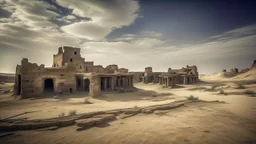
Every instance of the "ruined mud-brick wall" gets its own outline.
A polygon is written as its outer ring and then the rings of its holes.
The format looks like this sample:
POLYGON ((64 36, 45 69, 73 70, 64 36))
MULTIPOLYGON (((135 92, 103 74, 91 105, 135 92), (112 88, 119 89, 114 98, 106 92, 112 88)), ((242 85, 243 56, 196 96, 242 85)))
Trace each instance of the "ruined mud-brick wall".
POLYGON ((118 70, 118 65, 114 64, 106 66, 105 71, 108 73, 116 73, 114 72, 118 70))
POLYGON ((80 52, 80 48, 76 48, 72 47, 64 46, 65 47, 61 47, 58 49, 58 53, 55 55, 53 55, 54 60, 53 61, 53 67, 59 67, 66 66, 64 65, 68 62, 74 63, 73 64, 76 66, 77 70, 84 70, 84 58, 82 58, 80 52))
POLYGON ((199 73, 198 74, 197 67, 195 65, 191 66, 186 65, 188 66, 187 67, 182 69, 184 70, 184 69, 190 74, 192 74, 198 77, 199 73))
POLYGON ((93 72, 94 68, 94 62, 92 61, 85 61, 84 64, 84 70, 85 68, 84 72, 89 73, 89 72, 93 72))
POLYGON ((104 73, 105 71, 105 70, 102 65, 95 65, 93 68, 93 72, 98 73, 104 73))
POLYGON ((133 82, 142 82, 143 81, 144 73, 145 72, 128 72, 133 75, 133 82))
POLYGON ((42 74, 41 79, 41 83, 42 93, 44 90, 44 84, 45 80, 49 78, 53 79, 54 87, 54 93, 58 94, 63 93, 72 93, 76 92, 76 78, 75 74, 76 72, 74 66, 70 64, 65 67, 59 69, 51 68, 46 68, 46 71, 42 74))
POLYGON ((163 72, 153 72, 153 71, 152 67, 146 67, 145 70, 143 80, 144 83, 158 83, 159 81, 159 75, 163 72))
POLYGON ((129 70, 124 68, 120 68, 120 69, 115 70, 115 73, 118 73, 116 74, 121 73, 128 73, 129 71, 129 70))
POLYGON ((76 69, 69 64, 61 68, 46 68, 42 65, 38 66, 37 64, 28 62, 28 59, 23 59, 20 65, 17 66, 16 71, 14 90, 15 94, 19 94, 23 97, 32 97, 41 95, 44 91, 44 85, 45 79, 49 78, 53 79, 54 88, 54 92, 56 93, 63 92, 69 92, 70 88, 72 88, 72 92, 76 90, 75 71, 75 70, 76 69))
POLYGON ((27 61, 29 60, 24 58, 21 62, 21 65, 17 65, 16 70, 15 81, 14 88, 14 92, 15 94, 19 94, 25 97, 35 96, 36 95, 40 95, 41 93, 40 77, 45 70, 44 65, 42 65, 38 66, 38 65, 34 63, 30 63, 27 61))
POLYGON ((158 83, 159 81, 159 75, 161 75, 161 72, 152 72, 150 73, 148 72, 144 74, 144 82, 147 83, 158 83))

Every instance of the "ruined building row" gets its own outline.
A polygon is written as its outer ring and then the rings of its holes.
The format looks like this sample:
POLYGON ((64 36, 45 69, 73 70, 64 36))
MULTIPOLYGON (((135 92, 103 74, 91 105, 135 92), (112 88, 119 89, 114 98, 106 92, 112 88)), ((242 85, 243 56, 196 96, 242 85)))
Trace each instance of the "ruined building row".
POLYGON ((93 96, 100 95, 101 91, 114 91, 123 88, 133 88, 133 74, 128 73, 128 69, 120 68, 116 65, 110 65, 104 68, 100 65, 94 65, 94 63, 90 61, 85 61, 85 59, 81 57, 80 48, 76 48, 64 46, 59 48, 57 54, 53 55, 53 67, 46 67, 43 65, 38 66, 37 64, 31 63, 25 58, 21 61, 21 65, 17 65, 16 70, 15 84, 14 87, 15 94, 20 95, 23 97, 31 97, 41 95, 44 93, 74 93, 78 91, 88 91, 92 97, 93 96))
POLYGON ((128 72, 128 69, 123 68, 119 68, 115 64, 106 66, 105 68, 101 65, 94 65, 94 61, 85 61, 85 59, 81 57, 80 48, 77 48, 65 46, 58 49, 58 53, 53 55, 53 63, 52 67, 46 67, 43 65, 38 65, 34 63, 30 63, 26 58, 22 59, 21 65, 17 65, 16 70, 14 89, 14 93, 23 97, 32 97, 41 95, 45 93, 46 94, 76 93, 78 91, 88 91, 90 96, 96 96, 100 95, 102 91, 113 91, 127 89, 133 89, 133 82, 158 83, 167 87, 171 86, 175 86, 177 84, 190 84, 196 82, 198 78, 197 66, 188 66, 185 68, 179 69, 177 70, 169 68, 167 72, 153 72, 151 67, 145 68, 145 72, 128 72))
POLYGON ((187 66, 187 67, 179 69, 173 69, 169 68, 167 72, 153 72, 152 67, 146 67, 144 72, 129 72, 133 74, 134 80, 135 82, 152 83, 158 83, 161 85, 168 87, 173 87, 177 84, 190 84, 194 83, 198 81, 198 74, 197 67, 195 66, 187 66))

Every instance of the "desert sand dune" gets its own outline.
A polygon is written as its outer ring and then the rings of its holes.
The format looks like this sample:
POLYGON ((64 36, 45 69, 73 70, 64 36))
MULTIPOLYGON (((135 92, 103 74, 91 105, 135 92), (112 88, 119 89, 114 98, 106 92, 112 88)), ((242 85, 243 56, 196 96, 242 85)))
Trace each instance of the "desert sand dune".
POLYGON ((1 83, 5 82, 10 83, 14 83, 14 78, 15 74, 4 73, 0 73, 0 82, 3 82, 1 83))
POLYGON ((235 79, 242 80, 256 80, 256 68, 255 67, 246 72, 238 75, 232 78, 232 79, 237 80, 235 79))
POLYGON ((254 67, 252 68, 248 71, 243 73, 238 73, 226 72, 222 72, 210 75, 205 75, 201 77, 202 80, 209 81, 232 81, 232 80, 236 81, 243 80, 241 81, 248 80, 256 80, 256 68, 254 67))
MULTIPOLYGON (((201 82, 191 85, 181 85, 174 89, 164 88, 158 84, 148 84, 138 83, 134 85, 140 90, 134 92, 122 93, 103 93, 102 97, 97 97, 88 99, 91 104, 85 104, 85 98, 89 93, 83 93, 75 95, 69 95, 53 97, 46 97, 22 99, 18 97, 12 96, 11 92, 0 95, 0 114, 1 119, 26 112, 32 112, 12 118, 12 120, 40 119, 57 117, 64 112, 67 116, 70 111, 76 111, 77 114, 96 111, 107 110, 113 110, 121 108, 131 108, 164 104, 175 101, 187 99, 188 96, 193 95, 201 100, 210 101, 218 100, 226 103, 205 103, 189 105, 179 108, 165 111, 158 110, 151 114, 140 114, 127 118, 118 120, 102 125, 81 131, 77 131, 77 126, 64 127, 53 130, 42 129, 25 131, 5 132, 1 132, 0 143, 24 143, 28 144, 39 143, 114 143, 187 143, 233 143, 237 144, 246 143, 256 143, 256 104, 256 98, 243 93, 247 90, 255 91, 256 86, 254 83, 244 84, 245 89, 237 89, 237 81, 241 81, 249 77, 254 80, 255 69, 238 76, 231 78, 234 82, 230 81, 226 82, 216 77, 222 77, 225 75, 216 75, 211 79, 204 79, 208 82, 201 82), (227 95, 218 93, 220 89, 224 90, 227 95), (208 90, 215 85, 217 85, 214 90, 208 90)), ((0 86, 3 89, 11 88, 13 83, 7 83, 3 82, 0 86)))

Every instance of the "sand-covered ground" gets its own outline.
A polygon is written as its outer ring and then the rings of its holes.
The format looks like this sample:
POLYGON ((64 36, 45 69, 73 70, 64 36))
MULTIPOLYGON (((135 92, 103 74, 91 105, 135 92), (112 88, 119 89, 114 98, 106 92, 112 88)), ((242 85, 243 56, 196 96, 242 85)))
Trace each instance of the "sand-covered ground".
MULTIPOLYGON (((226 102, 224 103, 197 103, 166 111, 156 111, 151 114, 141 114, 124 119, 117 120, 101 126, 88 129, 82 131, 78 131, 76 126, 65 127, 54 130, 42 130, 19 131, 11 132, 10 135, 0 136, 0 143, 111 143, 146 143, 203 143, 224 144, 228 143, 247 144, 256 143, 256 95, 252 93, 248 94, 246 91, 256 92, 256 83, 253 81, 241 81, 239 85, 236 81, 206 81, 191 85, 180 85, 179 87, 171 89, 167 88, 163 88, 157 84, 148 84, 138 83, 134 85, 139 89, 137 91, 124 93, 105 93, 100 97, 86 99, 87 93, 80 93, 76 95, 69 95, 53 97, 46 97, 23 99, 11 95, 11 93, 0 94, 0 117, 3 119, 26 112, 28 113, 12 118, 13 119, 37 119, 58 117, 60 113, 64 113, 68 115, 70 111, 76 111, 77 114, 81 113, 104 110, 109 110, 121 108, 138 107, 153 105, 162 104, 184 99, 191 95, 207 101, 218 100, 226 102), (89 101, 91 104, 85 103, 89 101)), ((3 83, 0 87, 6 89, 13 86, 9 83, 3 83)))

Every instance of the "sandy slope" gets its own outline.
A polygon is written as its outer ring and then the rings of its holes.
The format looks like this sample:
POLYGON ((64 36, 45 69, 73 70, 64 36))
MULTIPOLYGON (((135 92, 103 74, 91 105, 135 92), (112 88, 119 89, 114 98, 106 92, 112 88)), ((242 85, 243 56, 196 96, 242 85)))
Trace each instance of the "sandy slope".
POLYGON ((173 110, 167 111, 156 111, 155 113, 147 115, 142 114, 125 119, 114 121, 108 124, 95 127, 82 131, 76 131, 77 127, 75 126, 62 128, 54 131, 48 130, 42 130, 24 131, 16 132, 12 135, 0 138, 0 143, 6 143, 4 144, 14 143, 39 144, 54 143, 71 144, 69 143, 94 144, 119 144, 123 143, 136 144, 170 144, 168 143, 177 144, 182 143, 203 144, 207 143, 216 144, 248 144, 255 143, 256 139, 255 135, 256 131, 255 129, 256 125, 255 121, 241 117, 225 111, 219 108, 218 107, 224 104, 193 104, 195 105, 190 105, 173 110))
POLYGON ((232 81, 247 80, 256 80, 256 68, 253 68, 248 71, 244 73, 235 74, 235 73, 226 72, 222 72, 210 75, 205 75, 201 77, 202 80, 207 81, 230 81, 234 80, 232 81))
POLYGON ((4 137, 0 137, 0 143, 24 143, 28 144, 33 143, 122 143, 161 143, 211 143, 215 144, 230 143, 244 144, 256 143, 256 97, 252 97, 242 94, 246 90, 256 90, 256 84, 245 84, 246 89, 236 89, 237 85, 235 82, 228 82, 220 80, 216 83, 215 81, 206 82, 202 82, 192 85, 181 85, 181 87, 172 89, 164 88, 157 84, 145 84, 139 83, 134 85, 141 90, 135 92, 125 93, 103 93, 102 97, 90 99, 93 104, 84 104, 84 97, 88 94, 82 93, 65 97, 59 97, 55 99, 51 97, 34 98, 21 100, 15 99, 10 93, 0 95, 0 117, 3 118, 24 112, 35 111, 31 113, 17 117, 15 117, 21 119, 23 118, 32 119, 56 117, 62 112, 67 113, 72 110, 76 110, 79 113, 94 111, 105 110, 138 106, 144 106, 167 103, 175 100, 184 99, 190 95, 193 95, 207 101, 216 100, 226 101, 226 104, 199 104, 191 105, 168 111, 159 111, 149 115, 145 115, 141 114, 130 118, 115 121, 108 124, 78 132, 75 126, 63 128, 54 131, 50 130, 39 130, 15 132, 10 135, 4 137), (216 91, 206 91, 195 88, 203 87, 205 89, 220 83, 224 84, 216 88, 216 91), (222 89, 229 95, 220 95, 217 89, 222 89), (163 93, 166 95, 155 95, 155 93, 163 93), (197 90, 192 90, 194 88, 197 90))
POLYGON ((254 69, 251 69, 248 71, 244 73, 238 75, 232 78, 232 79, 245 80, 256 80, 256 68, 252 68, 254 69))

